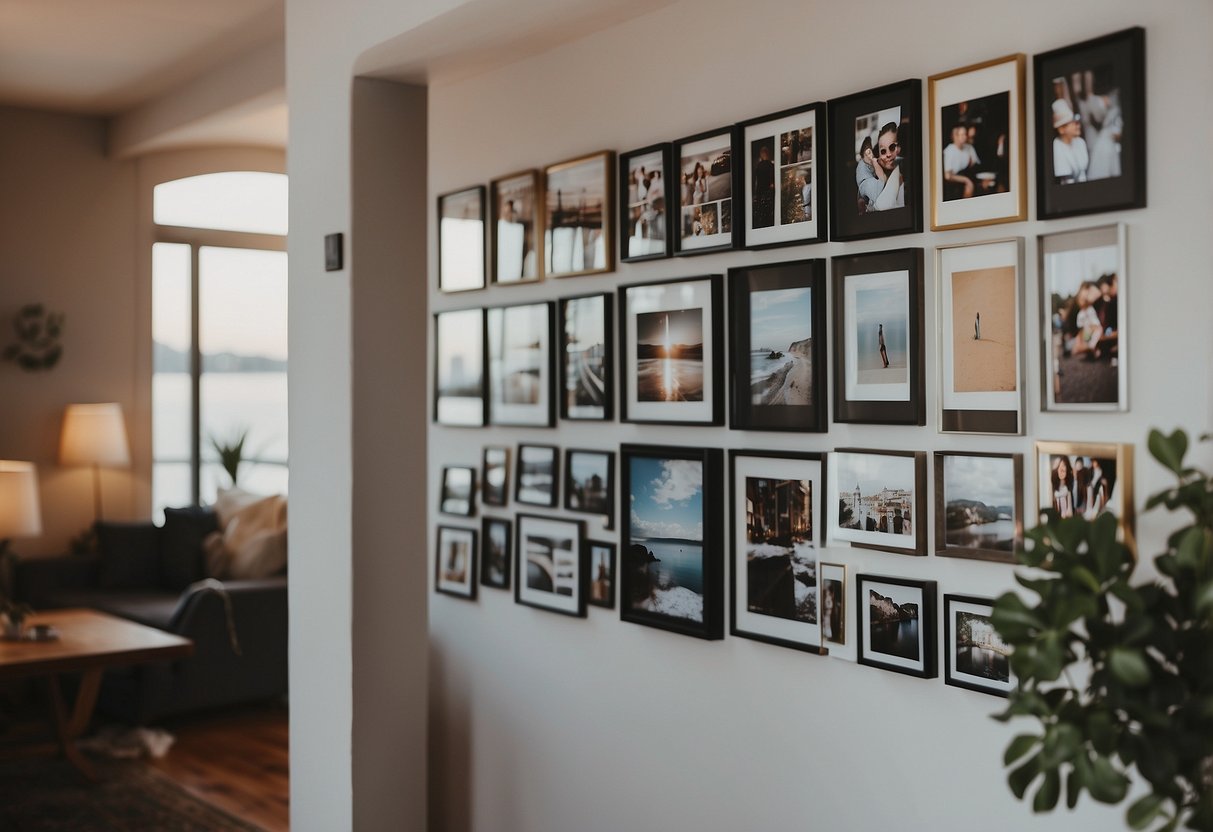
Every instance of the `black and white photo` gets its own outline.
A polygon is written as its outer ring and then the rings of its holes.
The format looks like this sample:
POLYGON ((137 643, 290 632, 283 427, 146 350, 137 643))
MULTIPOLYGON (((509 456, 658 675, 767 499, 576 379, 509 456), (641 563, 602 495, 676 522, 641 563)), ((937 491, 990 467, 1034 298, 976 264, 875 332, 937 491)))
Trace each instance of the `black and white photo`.
POLYGON ((544 276, 549 277, 563 277, 608 272, 614 269, 613 216, 613 193, 615 174, 615 158, 612 152, 604 151, 546 167, 544 174, 545 217, 543 227, 544 276))
POLYGON ((560 300, 560 414, 562 419, 608 421, 614 416, 614 364, 613 297, 608 294, 596 294, 560 300))
POLYGON ((582 522, 520 513, 516 519, 515 557, 517 562, 515 572, 515 599, 517 603, 567 615, 584 617, 586 612, 588 578, 584 546, 584 528, 582 522))
POLYGON ((442 470, 442 479, 439 510, 443 513, 464 516, 473 516, 475 509, 474 499, 476 483, 476 472, 474 468, 462 466, 445 466, 442 470))
POLYGON ((531 505, 550 507, 556 507, 557 503, 559 456, 559 449, 554 446, 529 444, 519 444, 515 467, 515 501, 531 505))
POLYGON ((434 421, 443 425, 480 427, 485 424, 484 341, 484 311, 480 308, 437 313, 434 317, 435 337, 435 404, 434 421))
POLYGON ((553 303, 544 302, 486 309, 488 349, 489 423, 495 425, 514 425, 547 427, 555 424, 554 391, 554 375, 552 361, 554 314, 553 303))

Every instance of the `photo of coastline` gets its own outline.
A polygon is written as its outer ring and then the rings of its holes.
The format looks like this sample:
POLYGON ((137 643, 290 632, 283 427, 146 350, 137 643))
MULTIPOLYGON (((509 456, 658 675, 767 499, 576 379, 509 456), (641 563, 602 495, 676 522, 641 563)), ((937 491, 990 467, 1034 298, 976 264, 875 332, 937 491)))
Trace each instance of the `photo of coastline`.
POLYGON ((818 623, 817 572, 817 556, 814 540, 813 490, 811 481, 745 477, 745 512, 746 534, 745 566, 747 574, 747 608, 750 612, 812 624, 818 623))
POLYGON ((607 299, 603 294, 587 297, 571 298, 564 302, 563 354, 565 387, 564 400, 566 418, 605 419, 606 405, 610 393, 607 375, 608 350, 606 341, 607 299))
POLYGON ((1020 519, 1015 515, 1016 497, 1015 461, 1011 456, 990 457, 947 454, 943 456, 942 502, 944 506, 945 548, 981 549, 1012 553, 1017 542, 1020 519))
POLYGON ((813 373, 812 288, 805 287, 752 292, 750 296, 750 387, 752 404, 762 406, 807 406, 813 404, 814 382, 813 373))
POLYGON ((876 585, 869 584, 867 595, 867 641, 871 653, 881 654, 917 663, 921 661, 922 654, 920 626, 920 610, 922 591, 918 588, 881 583, 876 585))
POLYGON ((1012 650, 1001 638, 994 628, 990 616, 968 611, 955 611, 955 642, 953 658, 954 672, 974 677, 989 683, 1005 685, 1010 681, 1009 657, 1012 650))
POLYGON ((704 463, 699 460, 671 459, 636 455, 630 459, 628 546, 623 555, 623 568, 628 570, 628 597, 620 600, 632 610, 700 623, 705 621, 704 582, 704 463))
POLYGON ((1018 353, 1016 269, 1013 265, 951 273, 952 392, 1004 392, 1017 390, 1017 357, 1018 353))
POLYGON ((855 330, 847 334, 852 340, 857 361, 856 380, 859 385, 909 384, 908 349, 909 307, 909 281, 892 285, 876 285, 866 288, 862 285, 869 276, 861 275, 849 279, 861 281, 854 291, 854 312, 855 330))
POLYGON ((636 317, 636 395, 639 402, 704 402, 704 310, 699 308, 638 313, 636 317))

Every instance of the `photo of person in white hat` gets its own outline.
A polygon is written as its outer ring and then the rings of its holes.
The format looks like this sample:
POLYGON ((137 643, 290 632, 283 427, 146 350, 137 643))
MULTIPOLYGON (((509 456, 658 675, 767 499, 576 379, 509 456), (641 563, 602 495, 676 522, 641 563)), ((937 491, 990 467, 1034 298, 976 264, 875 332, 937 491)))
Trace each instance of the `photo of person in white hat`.
POLYGON ((1056 133, 1052 146, 1054 175, 1055 182, 1059 184, 1068 184, 1086 181, 1089 162, 1089 154, 1087 145, 1082 135, 1081 119, 1066 100, 1058 98, 1052 102, 1053 126, 1056 133))

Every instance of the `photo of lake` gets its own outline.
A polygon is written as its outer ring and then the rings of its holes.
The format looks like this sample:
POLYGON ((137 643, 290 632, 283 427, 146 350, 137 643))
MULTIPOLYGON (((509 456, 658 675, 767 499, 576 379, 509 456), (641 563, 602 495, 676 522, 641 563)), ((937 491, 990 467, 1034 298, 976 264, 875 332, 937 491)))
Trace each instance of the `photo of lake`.
POLYGON ((891 594, 887 596, 870 588, 868 594, 868 633, 871 652, 883 654, 914 662, 921 661, 922 652, 920 643, 919 604, 921 592, 917 589, 881 584, 881 589, 891 594))
POLYGON ((994 629, 989 616, 971 612, 958 612, 955 621, 956 640, 954 666, 956 672, 998 683, 1007 684, 1010 679, 1009 657, 1011 650, 994 629))
POLYGON ((704 310, 700 308, 641 313, 636 315, 636 381, 637 399, 642 402, 700 402, 704 400, 704 310))
POLYGON ((701 461, 637 456, 630 459, 629 478, 630 512, 626 547, 623 556, 623 566, 628 572, 629 597, 623 600, 634 610, 702 623, 704 618, 703 465, 701 461))
POLYGON ((750 379, 751 401, 754 405, 783 405, 806 406, 813 402, 812 352, 812 291, 809 287, 752 292, 750 296, 750 379))
POLYGON ((1013 552, 1019 532, 1015 509, 1016 504, 1014 462, 1011 457, 985 457, 948 454, 943 457, 943 482, 944 516, 946 533, 945 546, 969 549, 983 549, 1013 552))

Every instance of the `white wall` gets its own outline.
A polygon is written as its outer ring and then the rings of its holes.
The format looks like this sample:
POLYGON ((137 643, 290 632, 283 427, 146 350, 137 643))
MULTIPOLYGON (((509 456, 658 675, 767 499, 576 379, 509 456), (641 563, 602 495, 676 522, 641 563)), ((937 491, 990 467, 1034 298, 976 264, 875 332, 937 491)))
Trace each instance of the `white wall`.
MULTIPOLYGON (((1181 425, 1196 434, 1210 429, 1210 346, 1202 325, 1210 307, 1210 176, 1194 169, 1192 143, 1213 127, 1201 82, 1213 74, 1205 42, 1213 12, 1203 0, 1166 0, 1147 6, 1126 2, 916 3, 788 3, 703 1, 677 4, 472 78, 430 87, 428 196, 602 147, 625 150, 788 107, 1021 51, 1030 54, 1140 23, 1147 28, 1151 208, 1114 215, 623 266, 616 273, 452 297, 429 296, 432 310, 613 290, 620 283, 725 270, 732 265, 1018 235, 1028 238, 1028 437, 941 437, 930 412, 926 428, 833 426, 828 435, 798 437, 628 425, 563 425, 553 431, 430 429, 426 483, 400 458, 409 500, 430 500, 442 464, 478 464, 480 447, 529 439, 585 448, 635 441, 809 450, 853 445, 924 450, 955 448, 1030 452, 1034 438, 1136 442, 1138 498, 1166 483, 1143 449, 1147 427, 1181 425), (1129 224, 1131 412, 1090 416, 1038 413, 1035 235, 1114 220, 1129 224)), ((1119 811, 1089 805, 1039 820, 1008 795, 999 761, 1010 730, 987 719, 999 700, 920 680, 734 638, 710 644, 617 621, 617 613, 594 609, 584 621, 516 606, 510 594, 484 589, 477 604, 431 595, 430 823, 441 830, 774 829, 964 828, 1102 830, 1121 826, 1119 811)), ((352 454, 351 346, 350 277, 319 272, 319 237, 350 222, 349 76, 359 53, 418 26, 451 3, 400 5, 366 0, 331 11, 317 0, 288 2, 288 79, 292 124, 292 556, 293 821, 296 829, 348 829, 359 790, 348 766, 355 685, 381 683, 350 671, 350 633, 340 624, 361 599, 352 582, 351 482, 359 475, 352 454)), ((935 578, 943 591, 995 595, 1013 584, 1008 566, 930 558, 920 559, 842 548, 828 554, 858 572, 935 578)), ((1142 553, 1156 552, 1168 523, 1152 513, 1138 524, 1142 553)), ((430 546, 408 552, 411 581, 430 580, 430 546)), ((927 279, 927 356, 935 356, 935 295, 927 279)), ((389 627, 398 614, 381 600, 354 615, 377 615, 389 627)), ((399 326, 422 327, 427 311, 416 306, 399 326)), ((410 374, 392 382, 419 390, 429 379, 410 374)), ((936 401, 934 362, 928 364, 928 402, 936 401)), ((393 828, 370 813, 357 828, 393 828)), ((402 764, 402 782, 422 774, 402 764)))

